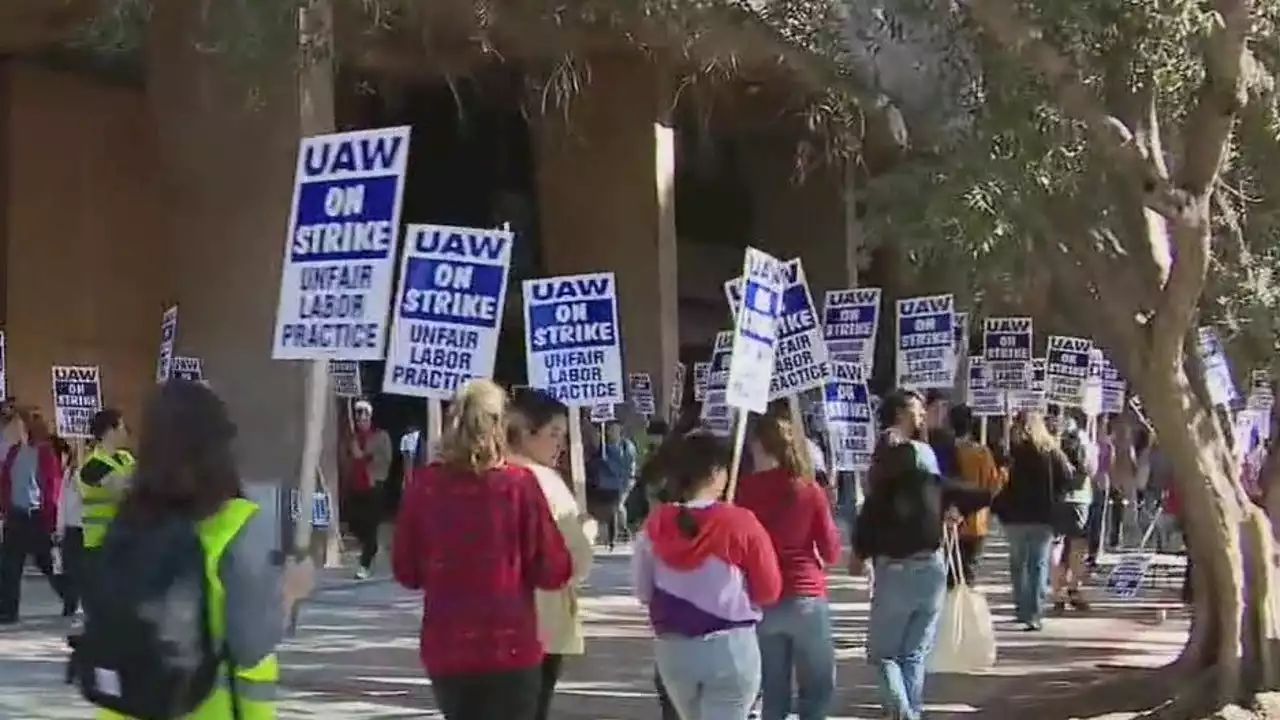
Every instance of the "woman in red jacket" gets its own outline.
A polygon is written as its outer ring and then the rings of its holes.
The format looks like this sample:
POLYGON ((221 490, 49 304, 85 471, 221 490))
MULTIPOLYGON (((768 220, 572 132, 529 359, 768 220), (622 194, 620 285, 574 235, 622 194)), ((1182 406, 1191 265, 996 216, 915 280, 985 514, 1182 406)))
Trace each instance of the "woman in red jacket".
POLYGON ((507 463, 506 395, 498 385, 484 379, 464 385, 449 408, 437 461, 417 469, 403 497, 395 531, 392 560, 394 576, 403 587, 422 591, 424 600, 420 653, 439 707, 447 720, 532 720, 537 710, 544 650, 539 638, 534 589, 557 590, 571 580, 572 560, 535 476, 527 468, 507 463))
POLYGON ((5 520, 3 538, 0 542, 0 624, 12 624, 18 621, 23 571, 28 557, 32 558, 60 598, 64 598, 63 577, 55 573, 52 557, 53 537, 56 532, 62 473, 59 460, 51 444, 48 426, 39 415, 20 408, 2 431, 5 449, 0 468, 0 508, 5 520))
POLYGON ((801 720, 825 719, 834 693, 835 657, 827 595, 826 566, 839 561, 842 542, 825 492, 814 479, 803 430, 794 424, 784 408, 774 412, 752 418, 747 435, 753 473, 741 479, 736 502, 756 515, 772 540, 780 565, 784 588, 779 602, 767 608, 757 629, 762 661, 762 720, 783 720, 792 714, 793 671, 798 691, 794 709, 801 720))

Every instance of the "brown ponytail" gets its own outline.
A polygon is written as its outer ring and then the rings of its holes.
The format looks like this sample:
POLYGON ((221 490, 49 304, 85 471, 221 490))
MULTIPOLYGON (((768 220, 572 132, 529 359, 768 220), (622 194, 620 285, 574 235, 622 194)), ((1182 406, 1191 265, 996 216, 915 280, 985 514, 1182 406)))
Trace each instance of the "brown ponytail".
POLYGON ((748 433, 760 446, 793 480, 797 488, 813 482, 814 469, 803 430, 797 427, 790 416, 789 410, 784 406, 773 406, 764 415, 752 416, 748 433))

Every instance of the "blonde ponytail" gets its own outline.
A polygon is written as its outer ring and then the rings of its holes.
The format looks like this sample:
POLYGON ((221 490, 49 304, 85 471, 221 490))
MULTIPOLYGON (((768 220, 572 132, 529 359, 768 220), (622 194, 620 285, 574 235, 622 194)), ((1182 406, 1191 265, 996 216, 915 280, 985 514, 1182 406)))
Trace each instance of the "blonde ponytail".
POLYGON ((489 380, 472 380, 459 389, 446 416, 440 443, 440 458, 444 464, 457 469, 472 472, 483 472, 502 464, 507 456, 507 425, 506 416, 507 396, 501 387, 489 380))

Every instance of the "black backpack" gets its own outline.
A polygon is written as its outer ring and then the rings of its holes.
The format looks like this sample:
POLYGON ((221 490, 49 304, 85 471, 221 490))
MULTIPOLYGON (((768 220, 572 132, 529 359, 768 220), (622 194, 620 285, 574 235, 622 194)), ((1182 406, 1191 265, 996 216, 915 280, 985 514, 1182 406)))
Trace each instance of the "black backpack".
POLYGON ((102 547, 93 556, 84 601, 85 621, 83 633, 75 639, 69 673, 85 699, 94 705, 140 720, 172 720, 189 715, 210 697, 218 682, 224 655, 214 641, 208 615, 208 583, 205 571, 206 555, 193 521, 174 519, 143 528, 120 521, 112 522, 102 547))

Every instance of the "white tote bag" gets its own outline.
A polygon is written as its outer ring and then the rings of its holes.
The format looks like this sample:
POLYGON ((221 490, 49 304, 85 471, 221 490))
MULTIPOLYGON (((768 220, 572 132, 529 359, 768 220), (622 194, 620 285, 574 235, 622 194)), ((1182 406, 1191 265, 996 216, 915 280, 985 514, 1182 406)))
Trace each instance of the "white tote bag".
POLYGON ((927 670, 932 673, 968 673, 986 670, 994 666, 996 658, 996 638, 987 599, 977 590, 966 584, 961 568, 958 537, 954 529, 948 526, 944 533, 944 550, 949 561, 950 572, 955 578, 956 582, 946 595, 938 625, 935 643, 927 662, 927 670))

